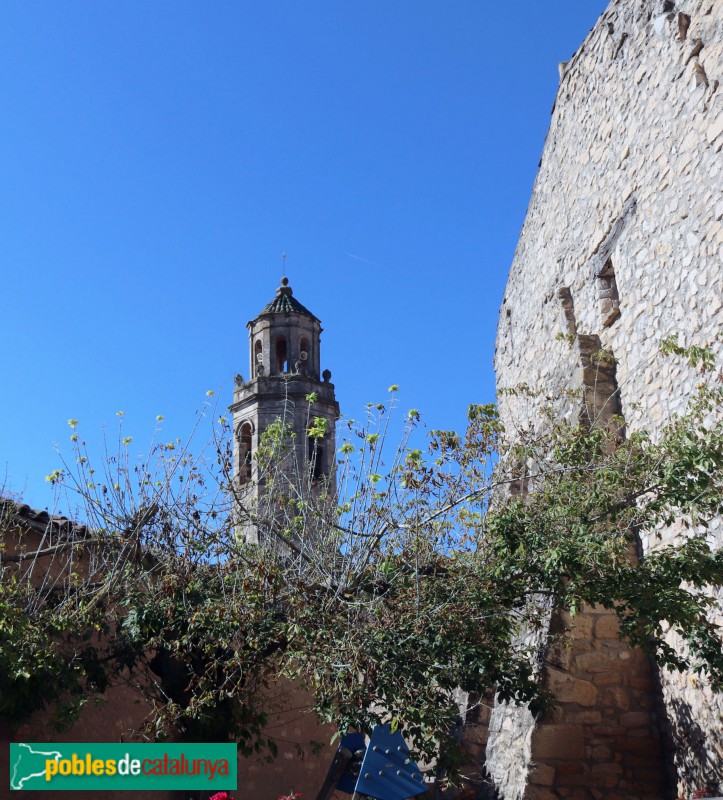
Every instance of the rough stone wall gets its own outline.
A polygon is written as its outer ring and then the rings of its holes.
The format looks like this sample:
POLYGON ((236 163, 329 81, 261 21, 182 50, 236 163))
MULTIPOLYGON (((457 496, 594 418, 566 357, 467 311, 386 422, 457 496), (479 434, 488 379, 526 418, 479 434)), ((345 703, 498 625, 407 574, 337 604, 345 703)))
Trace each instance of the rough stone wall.
POLYGON ((544 719, 533 730, 530 739, 531 765, 525 797, 529 800, 551 800, 558 797, 586 800, 627 797, 655 800, 671 796, 669 776, 666 771, 656 696, 656 676, 646 655, 630 648, 618 638, 618 621, 613 611, 587 607, 572 620, 565 612, 554 615, 543 674, 545 687, 555 699, 544 719))
MULTIPOLYGON (((564 612, 553 612, 543 632, 536 633, 540 650, 540 680, 553 699, 544 717, 535 721, 527 708, 497 703, 489 720, 485 765, 491 781, 503 800, 552 800, 559 797, 574 800, 620 800, 625 797, 652 800, 673 797, 671 776, 665 766, 670 757, 663 734, 657 675, 646 656, 620 640, 616 613, 597 607, 583 607, 573 620, 564 612)), ((524 644, 536 644, 534 638, 528 638, 524 644)), ((475 757, 474 747, 468 747, 475 757)))
MULTIPOLYGON (((671 415, 682 410, 695 378, 683 365, 659 354, 660 340, 675 333, 683 344, 713 344, 720 330, 723 289, 723 154, 723 94, 718 86, 723 77, 723 0, 613 0, 570 62, 560 66, 561 80, 541 163, 505 293, 499 321, 495 365, 499 387, 525 383, 555 392, 580 387, 595 379, 582 359, 595 341, 616 357, 616 374, 601 377, 618 383, 620 408, 629 429, 658 427, 671 415)), ((723 773, 723 704, 696 675, 662 675, 667 712, 677 740, 676 760, 681 791, 695 789, 723 773)), ((535 756, 537 734, 520 725, 514 727, 533 754, 513 756, 514 747, 491 770, 515 766, 524 775, 535 756)), ((500 410, 507 425, 525 424, 535 412, 527 399, 501 397, 500 410)), ((644 552, 683 535, 683 530, 671 526, 642 541, 644 552)), ((633 653, 630 672, 609 673, 629 681, 644 679, 648 669, 633 653)), ((623 715, 649 711, 628 691, 629 703, 613 727, 624 728, 623 715)), ((620 731, 619 739, 642 738, 641 729, 655 722, 651 709, 649 719, 624 717, 642 723, 631 736, 620 731)), ((709 532, 713 544, 722 544, 723 530, 719 524, 709 532)), ((581 670, 579 680, 607 673, 581 670)), ((579 795, 587 797, 629 796, 611 793, 579 795)), ((599 793, 609 780, 600 774, 599 793)), ((550 796, 571 796, 556 788, 550 796)), ((595 714, 598 706, 590 705, 584 713, 595 714)), ((580 413, 569 403, 566 413, 580 413)), ((604 691, 597 678, 597 698, 604 691)), ((591 643, 596 654, 606 649, 591 643)), ((492 724, 502 728, 504 717, 492 724)))

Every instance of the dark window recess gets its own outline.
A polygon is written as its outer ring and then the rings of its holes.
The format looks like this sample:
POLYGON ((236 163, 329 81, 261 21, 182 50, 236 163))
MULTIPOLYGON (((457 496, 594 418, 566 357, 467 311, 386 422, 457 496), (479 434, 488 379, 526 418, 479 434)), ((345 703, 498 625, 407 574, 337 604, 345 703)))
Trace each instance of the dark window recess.
POLYGON ((256 375, 258 374, 258 370, 261 365, 263 360, 262 349, 262 344, 261 340, 256 340, 254 347, 254 363, 253 367, 256 375))
POLYGON ((509 485, 509 490, 512 497, 526 498, 529 490, 529 478, 527 465, 524 461, 520 461, 514 466, 511 479, 509 485))
POLYGON ((602 270, 597 274, 597 278, 599 305, 603 327, 607 327, 613 324, 620 316, 620 308, 619 297, 612 259, 608 258, 602 270))
POLYGON ((599 335, 579 335, 578 342, 579 364, 582 370, 583 401, 580 413, 580 421, 585 427, 606 428, 613 434, 612 439, 604 443, 606 447, 611 447, 614 441, 621 441, 624 437, 624 428, 621 424, 622 411, 620 394, 616 371, 616 363, 613 353, 604 350, 599 335))
POLYGON ((568 334, 577 334, 577 326, 572 295, 569 287, 562 287, 558 289, 558 298, 560 301, 566 332, 568 334))
POLYGON ((310 361, 309 340, 305 337, 301 337, 298 346, 298 354, 295 366, 295 371, 303 375, 307 374, 311 366, 310 361))
POLYGON ((275 346, 276 366, 276 371, 279 373, 285 373, 287 370, 287 347, 286 340, 282 335, 276 338, 275 346))
POLYGON ((252 440, 252 429, 250 423, 244 423, 241 427, 239 442, 239 465, 238 469, 239 481, 242 485, 248 483, 251 478, 252 440))
POLYGON ((308 442, 308 460, 309 470, 312 480, 319 480, 325 475, 324 464, 324 448, 319 439, 314 437, 309 437, 308 442))

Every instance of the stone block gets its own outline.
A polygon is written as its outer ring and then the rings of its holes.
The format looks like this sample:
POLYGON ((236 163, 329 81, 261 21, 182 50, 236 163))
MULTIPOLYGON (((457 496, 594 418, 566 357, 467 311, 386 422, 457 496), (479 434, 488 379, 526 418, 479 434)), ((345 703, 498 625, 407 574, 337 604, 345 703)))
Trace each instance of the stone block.
POLYGON ((646 711, 634 711, 632 712, 628 712, 620 715, 619 720, 620 724, 627 728, 631 728, 648 725, 650 724, 650 714, 646 711))
POLYGON ((617 750, 623 754, 624 757, 626 753, 638 755, 660 756, 660 743, 656 737, 645 738, 624 736, 615 738, 615 745, 617 750))
POLYGON ((607 747, 599 745, 593 748, 591 754, 593 761, 609 761, 612 757, 612 751, 607 747))
POLYGON ((723 133, 723 112, 720 112, 715 120, 712 121, 709 125, 706 132, 706 137, 709 143, 713 144, 718 137, 723 133))
POLYGON ((600 672, 593 675, 593 682, 598 688, 612 686, 618 686, 623 683, 624 677, 621 671, 600 672))
POLYGON ((575 789, 567 796, 567 800, 592 800, 595 796, 592 788, 587 788, 583 789, 575 789))
POLYGON ((626 733, 626 729, 622 726, 610 724, 602 724, 600 725, 593 726, 592 731, 595 735, 606 737, 613 737, 623 735, 626 733))
POLYGON ((569 723, 573 722, 571 713, 569 708, 554 701, 547 706, 544 718, 544 723, 569 723))
POLYGON ((575 678, 573 675, 548 667, 545 671, 545 685, 558 703, 573 703, 584 706, 592 706, 596 703, 598 692, 596 687, 591 682, 575 678))
POLYGON ((591 637, 592 633, 594 620, 587 612, 587 608, 576 615, 572 620, 570 625, 571 629, 571 632, 575 639, 587 639, 591 637))
POLYGON ((566 760, 557 762, 556 769, 558 775, 574 775, 589 774, 589 769, 585 762, 581 760, 566 760))
POLYGON ((547 658, 548 662, 553 666, 567 671, 571 666, 574 658, 574 650, 572 645, 567 642, 555 642, 548 648, 547 658))
POLYGON ((473 743, 482 745, 486 744, 489 738, 489 728, 484 725, 469 725, 464 727, 463 738, 466 743, 473 743))
POLYGON ((622 688, 611 687, 600 690, 600 702, 602 706, 622 709, 626 709, 630 708, 631 700, 629 692, 622 688))
POLYGON ((526 800, 559 800, 560 795, 553 791, 547 788, 539 786, 528 786, 525 792, 525 796, 526 800))
POLYGON ((614 762, 593 764, 591 769, 592 775, 622 775, 624 772, 622 765, 614 762))
POLYGON ((584 725, 598 725, 602 720, 602 715, 600 711, 592 710, 572 712, 566 709, 566 720, 568 723, 584 725))
POLYGON ((468 764, 484 764, 486 757, 486 743, 471 743, 464 742, 464 750, 468 757, 466 760, 468 764))
POLYGON ((584 732, 583 726, 558 724, 552 725, 542 725, 533 733, 532 742, 532 758, 536 761, 542 761, 548 759, 581 759, 585 757, 584 732))
POLYGON ((596 779, 588 773, 570 773, 568 774, 559 774, 556 779, 556 788, 563 787, 590 787, 596 785, 596 779))
POLYGON ((555 769, 551 766, 544 764, 535 764, 528 774, 528 779, 530 783, 534 785, 553 786, 555 778, 555 769))
POLYGON ((619 634, 619 623, 616 615, 611 613, 600 617, 595 621, 594 634, 596 638, 605 639, 617 639, 619 634))
POLYGON ((601 654, 597 649, 592 651, 584 652, 575 655, 574 662, 575 669, 584 672, 592 672, 603 665, 607 665, 608 660, 606 656, 601 654))

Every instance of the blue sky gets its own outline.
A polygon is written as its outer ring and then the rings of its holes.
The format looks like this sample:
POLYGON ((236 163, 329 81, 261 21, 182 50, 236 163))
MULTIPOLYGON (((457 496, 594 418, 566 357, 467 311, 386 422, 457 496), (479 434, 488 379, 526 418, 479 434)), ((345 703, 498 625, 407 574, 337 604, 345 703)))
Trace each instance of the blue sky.
POLYGON ((43 477, 59 465, 54 443, 69 452, 67 419, 76 418, 92 450, 117 425, 116 410, 125 411, 124 426, 142 444, 161 413, 168 438, 187 434, 209 388, 230 403, 234 373, 249 374, 246 323, 274 296, 284 251, 294 295, 323 321, 322 366, 330 368, 344 414, 357 417, 366 402, 385 398, 388 384, 399 383, 401 405, 420 409, 429 427, 462 428, 467 404, 494 399, 493 353, 498 307, 535 176, 558 83, 557 64, 575 52, 607 3, 602 0, 558 0, 548 5, 522 0, 513 6, 468 0, 444 3, 427 0, 268 0, 204 3, 7 0, 0 9, 1 179, 0 206, 1 338, 5 350, 0 415, 0 481, 36 508, 52 505, 52 492, 43 477))

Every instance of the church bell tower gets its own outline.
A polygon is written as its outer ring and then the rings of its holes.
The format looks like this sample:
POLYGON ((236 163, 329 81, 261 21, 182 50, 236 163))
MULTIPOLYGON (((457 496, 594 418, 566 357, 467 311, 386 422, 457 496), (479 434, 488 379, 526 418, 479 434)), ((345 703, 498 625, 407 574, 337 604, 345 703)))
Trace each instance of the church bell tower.
MULTIPOLYGON (((247 382, 237 374, 232 406, 233 430, 234 485, 237 496, 246 507, 259 504, 263 497, 266 480, 254 456, 268 426, 280 419, 293 433, 289 453, 284 460, 283 475, 273 478, 278 492, 280 479, 290 492, 302 485, 312 492, 323 486, 326 494, 333 495, 335 491, 335 424, 340 414, 329 370, 320 369, 320 337, 322 330, 320 320, 295 298, 287 277, 283 277, 275 296, 247 326, 249 332, 250 378, 247 382), (323 437, 309 437, 309 430, 315 418, 326 419, 326 431, 323 437)), ((258 540, 249 527, 245 525, 247 541, 258 540)))

